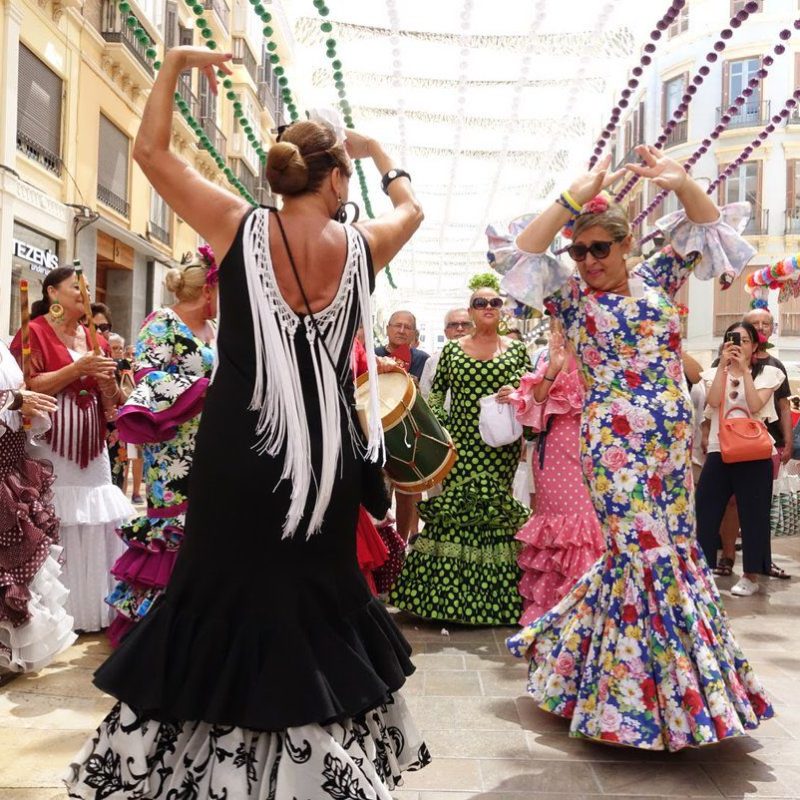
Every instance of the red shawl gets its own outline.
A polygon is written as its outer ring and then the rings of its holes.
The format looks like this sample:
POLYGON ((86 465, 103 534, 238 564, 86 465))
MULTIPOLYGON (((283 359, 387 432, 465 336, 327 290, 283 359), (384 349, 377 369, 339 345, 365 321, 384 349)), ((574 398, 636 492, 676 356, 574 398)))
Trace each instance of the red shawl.
MULTIPOLYGON (((105 435, 106 425, 102 407, 100 388, 94 378, 86 377, 77 379, 62 389, 57 398, 60 408, 51 416, 52 426, 46 437, 54 451, 63 457, 75 462, 83 469, 100 454, 105 446, 105 435), (71 419, 66 419, 68 413, 71 419)), ((73 363, 73 359, 68 349, 58 337, 44 315, 30 321, 29 329, 31 353, 30 362, 30 376, 57 371, 73 363)), ((18 331, 9 348, 17 360, 21 362, 21 332, 18 331)), ((107 341, 98 334, 98 343, 104 355, 110 355, 107 341)), ((88 329, 83 326, 89 342, 88 329)))

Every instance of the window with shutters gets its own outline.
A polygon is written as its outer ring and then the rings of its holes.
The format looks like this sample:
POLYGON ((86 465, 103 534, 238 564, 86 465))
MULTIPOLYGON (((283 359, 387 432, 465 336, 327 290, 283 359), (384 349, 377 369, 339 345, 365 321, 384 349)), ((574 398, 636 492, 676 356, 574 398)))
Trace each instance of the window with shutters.
POLYGON ((179 20, 177 3, 172 0, 167 0, 164 19, 164 41, 166 50, 177 46, 179 39, 179 20))
POLYGON ((126 217, 129 217, 128 181, 130 140, 127 135, 101 114, 100 118, 97 197, 100 202, 126 217))
POLYGON ((150 222, 149 227, 150 235, 165 244, 169 245, 171 240, 171 210, 162 197, 152 188, 151 193, 150 222))
POLYGON ((60 175, 62 170, 61 147, 62 103, 63 83, 60 77, 48 67, 24 45, 20 43, 19 50, 18 100, 16 143, 19 151, 56 175, 60 175))
POLYGON ((689 5, 688 0, 681 9, 676 17, 668 29, 668 38, 672 38, 688 30, 689 26, 689 5))
POLYGON ((800 235, 800 160, 793 159, 786 162, 787 168, 786 215, 785 232, 786 235, 800 235))
MULTIPOLYGON (((744 10, 747 5, 752 1, 750 0, 731 0, 730 9, 731 16, 733 16, 744 10)), ((757 6, 752 13, 757 13, 763 11, 763 0, 754 0, 757 6)))
POLYGON ((759 126, 767 122, 769 115, 769 107, 767 102, 762 101, 761 84, 750 86, 751 81, 755 83, 761 64, 758 55, 746 58, 727 61, 723 64, 722 95, 722 104, 718 112, 718 119, 725 114, 742 92, 749 88, 751 93, 742 104, 736 104, 738 111, 734 114, 730 114, 731 119, 727 126, 729 129, 738 127, 759 126))
MULTIPOLYGON (((755 235, 767 233, 768 224, 768 210, 762 208, 761 199, 761 161, 746 161, 724 181, 720 185, 720 203, 725 204, 746 201, 751 204, 751 217, 744 231, 744 235, 755 235)), ((725 169, 725 165, 719 165, 720 173, 725 169)))
POLYGON ((688 120, 685 112, 680 120, 673 120, 673 116, 682 102, 688 84, 689 76, 687 72, 666 81, 662 84, 662 127, 673 121, 672 129, 667 133, 667 140, 665 144, 667 148, 686 142, 688 137, 688 120))
POLYGON ((194 42, 193 37, 194 32, 192 28, 186 28, 179 24, 179 44, 182 46, 192 46, 194 42))

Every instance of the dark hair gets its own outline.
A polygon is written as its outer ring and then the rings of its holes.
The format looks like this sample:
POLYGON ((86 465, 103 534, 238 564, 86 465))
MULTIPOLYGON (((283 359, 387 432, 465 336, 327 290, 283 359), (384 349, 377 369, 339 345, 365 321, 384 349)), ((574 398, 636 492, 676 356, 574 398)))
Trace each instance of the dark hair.
MULTIPOLYGON (((742 320, 731 324, 726 330, 723 336, 723 344, 727 334, 740 328, 745 330, 753 343, 755 353, 759 343, 759 339, 757 331, 751 323, 742 320)), ((754 379, 762 372, 765 365, 765 359, 755 359, 751 366, 751 375, 754 379)))
POLYGON ((266 176, 272 191, 283 196, 295 196, 316 191, 330 172, 337 167, 349 178, 352 172, 351 162, 343 144, 338 142, 333 127, 312 121, 301 121, 292 124, 282 133, 280 141, 270 148, 267 159, 266 176))
POLYGON ((108 306, 103 303, 98 302, 90 304, 91 313, 93 317, 99 314, 105 316, 109 324, 113 327, 112 317, 108 306))
POLYGON ((47 313, 51 304, 47 290, 51 286, 56 286, 73 276, 76 270, 70 266, 65 266, 53 269, 47 275, 42 283, 42 299, 32 303, 30 314, 31 319, 41 316, 47 313))

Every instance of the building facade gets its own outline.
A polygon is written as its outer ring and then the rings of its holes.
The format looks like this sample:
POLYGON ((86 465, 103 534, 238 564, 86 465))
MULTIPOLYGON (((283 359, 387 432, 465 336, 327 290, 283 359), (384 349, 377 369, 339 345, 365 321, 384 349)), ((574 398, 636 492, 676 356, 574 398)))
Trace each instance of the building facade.
MULTIPOLYGON (((797 0, 759 0, 759 9, 732 34, 695 93, 687 114, 669 135, 665 152, 680 161, 689 157, 711 133, 732 102, 758 73, 763 55, 772 54, 781 30, 791 28, 795 36, 783 43, 787 52, 776 56, 767 76, 753 91, 730 124, 693 168, 692 175, 713 181, 766 126, 800 84, 800 35, 792 27, 792 21, 799 16, 797 0)), ((632 148, 640 142, 654 143, 684 95, 693 77, 732 16, 745 5, 741 0, 689 0, 680 15, 662 37, 641 85, 633 96, 621 122, 615 146, 615 162, 620 165, 635 157, 632 148)), ((721 184, 714 195, 720 204, 741 200, 751 201, 754 213, 744 233, 758 251, 748 268, 747 273, 800 250, 800 117, 795 112, 777 128, 740 168, 721 184)), ((740 278, 726 292, 714 283, 691 279, 680 293, 678 300, 690 309, 685 323, 686 348, 709 363, 720 343, 725 328, 749 309, 751 300, 740 278)), ((781 358, 800 369, 800 301, 778 304, 777 293, 772 292, 769 303, 779 327, 774 341, 781 358)), ((644 222, 640 234, 651 231, 656 218, 678 207, 674 195, 644 222)), ((656 193, 651 186, 647 195, 641 189, 629 199, 634 214, 646 206, 656 193)))
MULTIPOLYGON (((168 300, 163 287, 163 273, 199 244, 198 235, 176 216, 152 188, 130 155, 146 99, 155 77, 151 47, 162 57, 164 49, 180 44, 201 44, 203 39, 189 4, 169 0, 107 0, 0 0, 0 244, 0 337, 7 340, 19 325, 19 280, 29 280, 31 301, 40 296, 42 279, 53 267, 80 260, 94 298, 110 306, 115 330, 130 340, 135 337, 144 315, 168 300), (144 45, 129 22, 134 16, 153 44, 144 45)), ((248 0, 201 0, 217 46, 233 53, 233 88, 261 141, 268 145, 284 116, 279 88, 261 32, 262 24, 248 0)), ((264 172, 252 144, 241 131, 230 100, 213 94, 207 81, 196 73, 184 75, 177 89, 205 133, 234 173, 260 203, 271 200, 264 172)), ((225 182, 217 165, 176 108, 173 124, 173 148, 210 180, 225 182)), ((294 43, 282 13, 273 22, 282 63, 291 65, 294 43)))

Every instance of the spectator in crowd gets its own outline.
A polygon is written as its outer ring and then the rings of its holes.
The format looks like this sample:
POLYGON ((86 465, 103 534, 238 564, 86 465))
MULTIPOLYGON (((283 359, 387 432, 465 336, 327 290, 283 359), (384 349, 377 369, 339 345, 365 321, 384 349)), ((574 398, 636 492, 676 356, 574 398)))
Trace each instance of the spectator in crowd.
POLYGON ((90 305, 91 309, 93 321, 98 332, 107 338, 113 327, 111 314, 107 305, 103 303, 97 302, 90 305))
MULTIPOLYGON (((389 319, 387 326, 388 345, 376 347, 376 356, 393 358, 419 383, 425 364, 429 358, 429 354, 413 346, 418 336, 417 320, 410 311, 400 310, 394 312, 389 319)), ((421 494, 404 494, 396 493, 396 503, 397 531, 406 542, 418 534, 418 517, 416 505, 421 498, 421 494)))
POLYGON ((791 418, 792 430, 800 420, 800 397, 794 395, 789 398, 791 414, 791 418))
POLYGON ((516 341, 523 342, 522 332, 517 328, 513 327, 507 330, 506 335, 509 338, 516 341))
POLYGON ((731 575, 735 554, 731 543, 722 542, 722 557, 717 562, 717 553, 720 543, 720 524, 730 497, 735 494, 742 529, 743 551, 743 575, 731 591, 735 596, 749 596, 759 591, 758 574, 770 575, 771 569, 770 527, 770 509, 772 494, 772 460, 767 458, 730 463, 723 462, 719 437, 720 419, 726 413, 750 416, 767 424, 777 417, 774 402, 775 391, 783 384, 784 376, 780 369, 752 357, 758 344, 758 335, 755 328, 748 322, 735 323, 728 328, 719 365, 702 373, 707 389, 707 415, 711 420, 707 454, 697 487, 697 536, 709 564, 716 574, 731 575), (727 340, 728 334, 736 332, 740 337, 740 345, 727 340))
MULTIPOLYGON (((453 308, 446 313, 444 321, 444 335, 448 341, 459 338, 471 332, 473 324, 468 309, 464 308, 453 308)), ((431 391, 438 361, 441 355, 441 351, 431 355, 426 361, 421 375, 419 384, 423 397, 427 400, 431 391)), ((445 399, 445 408, 449 411, 449 401, 445 399)))

